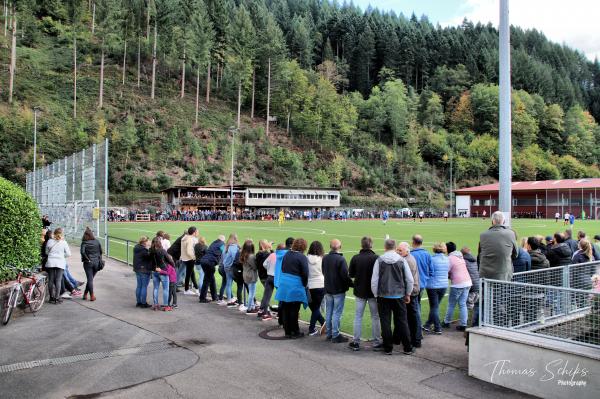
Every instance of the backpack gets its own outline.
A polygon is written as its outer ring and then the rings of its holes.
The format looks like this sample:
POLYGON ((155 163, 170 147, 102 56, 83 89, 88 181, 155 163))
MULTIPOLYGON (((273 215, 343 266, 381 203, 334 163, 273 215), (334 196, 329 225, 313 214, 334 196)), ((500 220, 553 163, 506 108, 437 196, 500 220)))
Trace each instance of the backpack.
POLYGON ((235 282, 243 282, 243 265, 240 261, 240 252, 242 251, 238 251, 236 254, 234 261, 231 268, 234 278, 235 282))
POLYGON ((181 241, 185 234, 183 234, 175 240, 175 242, 171 245, 167 251, 168 254, 172 256, 173 260, 177 261, 178 260, 180 259, 181 255, 181 241))

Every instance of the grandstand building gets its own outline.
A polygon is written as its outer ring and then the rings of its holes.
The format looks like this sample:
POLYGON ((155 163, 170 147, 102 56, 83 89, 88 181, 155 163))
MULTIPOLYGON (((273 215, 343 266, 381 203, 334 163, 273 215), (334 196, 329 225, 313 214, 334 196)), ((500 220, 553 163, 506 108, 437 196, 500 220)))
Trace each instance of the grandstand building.
POLYGON ((340 206, 340 191, 333 189, 298 187, 293 188, 278 186, 239 185, 233 187, 233 192, 229 186, 175 186, 162 191, 166 204, 170 209, 183 211, 198 210, 229 210, 232 192, 234 210, 248 210, 253 211, 263 209, 270 210, 283 208, 303 210, 308 209, 328 209, 340 206))
MULTIPOLYGON (((579 179, 571 179, 540 181, 512 182, 512 212, 515 217, 544 218, 554 218, 557 212, 562 218, 565 213, 573 214, 578 218, 584 217, 588 219, 600 219, 600 201, 597 196, 600 192, 600 178, 583 178, 579 179)), ((456 197, 456 215, 470 217, 482 216, 484 212, 488 216, 498 209, 498 197, 499 183, 485 185, 454 190, 456 197)))

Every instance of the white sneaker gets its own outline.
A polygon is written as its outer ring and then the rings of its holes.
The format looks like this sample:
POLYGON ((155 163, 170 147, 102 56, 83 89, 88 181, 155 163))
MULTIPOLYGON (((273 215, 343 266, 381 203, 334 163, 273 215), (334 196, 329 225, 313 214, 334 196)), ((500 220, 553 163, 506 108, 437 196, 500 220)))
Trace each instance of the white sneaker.
POLYGON ((220 300, 216 303, 218 304, 216 305, 223 306, 227 305, 227 302, 224 300, 220 300))
POLYGON ((184 295, 195 295, 195 293, 194 293, 190 290, 186 290, 188 291, 184 291, 184 295))
POLYGON ((196 288, 191 288, 190 291, 192 291, 193 295, 199 295, 199 290, 195 289, 196 288))
POLYGON ((68 299, 72 299, 72 297, 70 293, 66 291, 67 292, 64 292, 61 296, 61 298, 68 299))
POLYGON ((248 308, 244 305, 240 305, 238 309, 241 312, 246 312, 248 308))

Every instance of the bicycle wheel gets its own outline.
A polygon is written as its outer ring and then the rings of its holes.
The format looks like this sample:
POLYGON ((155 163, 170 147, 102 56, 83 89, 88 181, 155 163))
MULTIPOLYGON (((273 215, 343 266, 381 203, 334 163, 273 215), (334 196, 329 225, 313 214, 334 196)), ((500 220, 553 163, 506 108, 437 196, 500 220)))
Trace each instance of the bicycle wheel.
POLYGON ((2 324, 4 325, 8 324, 15 306, 16 306, 17 300, 20 290, 19 286, 15 286, 12 291, 7 302, 7 306, 4 313, 2 320, 2 324))
POLYGON ((31 296, 29 300, 29 306, 33 314, 40 309, 43 305, 45 301, 47 284, 46 286, 45 281, 46 280, 37 281, 31 293, 31 296))

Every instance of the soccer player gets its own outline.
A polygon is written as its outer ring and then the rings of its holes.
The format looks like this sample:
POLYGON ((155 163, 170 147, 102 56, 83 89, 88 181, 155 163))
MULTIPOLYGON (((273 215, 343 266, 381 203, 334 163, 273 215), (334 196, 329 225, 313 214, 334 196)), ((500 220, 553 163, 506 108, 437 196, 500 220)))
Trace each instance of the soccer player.
POLYGON ((422 222, 423 222, 424 215, 424 211, 419 211, 419 221, 422 222))
POLYGON ((389 212, 386 210, 382 212, 382 221, 385 226, 387 223, 388 218, 389 220, 389 212))
POLYGON ((567 225, 569 224, 570 216, 568 212, 567 211, 564 215, 564 223, 562 224, 567 225))
POLYGON ((283 225, 283 224, 285 220, 285 214, 282 208, 279 212, 278 218, 278 222, 279 226, 283 225))
POLYGON ((443 216, 446 223, 448 220, 448 212, 446 211, 444 211, 443 216))
POLYGON ((575 220, 575 216, 571 213, 569 217, 569 219, 570 229, 572 230, 574 226, 575 220))
POLYGON ((557 224, 560 217, 560 213, 558 212, 556 212, 555 215, 555 220, 557 224))

